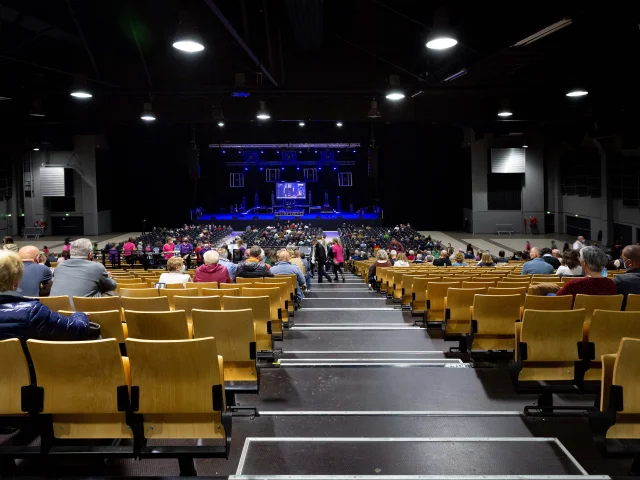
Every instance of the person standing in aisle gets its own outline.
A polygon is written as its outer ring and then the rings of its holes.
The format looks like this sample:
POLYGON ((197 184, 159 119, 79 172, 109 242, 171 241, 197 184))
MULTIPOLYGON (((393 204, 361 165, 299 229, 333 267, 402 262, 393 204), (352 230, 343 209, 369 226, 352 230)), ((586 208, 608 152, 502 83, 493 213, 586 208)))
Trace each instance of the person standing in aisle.
POLYGON ((332 281, 329 275, 325 272, 324 268, 326 261, 326 252, 322 244, 315 239, 314 239, 312 243, 318 267, 318 283, 322 283, 323 276, 331 283, 332 281))
POLYGON ((345 282, 345 277, 343 271, 344 260, 343 255, 343 248, 339 239, 334 237, 333 241, 332 250, 333 254, 332 259, 333 267, 334 271, 335 281, 338 282, 338 272, 341 275, 343 283, 345 282))
POLYGON ((185 261, 187 270, 191 268, 191 255, 194 250, 193 245, 189 241, 188 237, 184 237, 183 242, 179 247, 179 251, 180 255, 185 261))

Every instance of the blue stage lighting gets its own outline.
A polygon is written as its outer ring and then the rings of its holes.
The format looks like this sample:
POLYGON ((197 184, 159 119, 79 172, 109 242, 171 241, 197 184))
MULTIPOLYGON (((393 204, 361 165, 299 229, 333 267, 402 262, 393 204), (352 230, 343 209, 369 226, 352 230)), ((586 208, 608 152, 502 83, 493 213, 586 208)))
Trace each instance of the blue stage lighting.
POLYGON ((353 153, 356 153, 356 150, 353 150, 353 153))
POLYGON ((340 150, 337 150, 337 153, 340 153, 340 150))
POLYGON ((223 150, 222 153, 225 154, 226 154, 226 150, 223 150))
POLYGON ((300 149, 299 153, 301 154, 302 152, 300 149))
POLYGON ((248 171, 248 169, 246 166, 244 170, 247 171, 248 171))
POLYGON ((337 170, 337 167, 333 167, 333 170, 337 170))
POLYGON ((319 167, 318 170, 322 170, 322 167, 319 167))
POLYGON ((318 153, 316 149, 314 152, 316 155, 318 153))
POLYGON ((260 171, 263 171, 263 167, 260 167, 260 171))
POLYGON ((243 152, 240 150, 239 149, 238 154, 241 154, 243 152))
POLYGON ((279 150, 275 153, 279 154, 279 150))
POLYGON ((233 92, 232 95, 232 97, 241 98, 246 98, 250 96, 250 93, 248 92, 233 92))
POLYGON ((299 171, 300 169, 300 167, 297 167, 296 170, 299 171))
POLYGON ((259 152, 262 154, 265 152, 262 150, 259 152))
POLYGON ((284 166, 283 168, 282 166, 281 170, 285 170, 284 166))

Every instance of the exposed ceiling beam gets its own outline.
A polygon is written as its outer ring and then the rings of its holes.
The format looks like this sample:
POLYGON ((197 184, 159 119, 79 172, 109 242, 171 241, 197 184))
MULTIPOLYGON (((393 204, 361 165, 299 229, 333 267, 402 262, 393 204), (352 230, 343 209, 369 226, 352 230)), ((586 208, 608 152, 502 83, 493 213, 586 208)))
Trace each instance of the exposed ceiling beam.
POLYGON ((97 77, 100 80, 101 76, 94 58, 85 36, 76 16, 71 4, 71 0, 66 0, 67 5, 71 16, 75 24, 77 30, 82 41, 83 45, 90 60, 97 77))

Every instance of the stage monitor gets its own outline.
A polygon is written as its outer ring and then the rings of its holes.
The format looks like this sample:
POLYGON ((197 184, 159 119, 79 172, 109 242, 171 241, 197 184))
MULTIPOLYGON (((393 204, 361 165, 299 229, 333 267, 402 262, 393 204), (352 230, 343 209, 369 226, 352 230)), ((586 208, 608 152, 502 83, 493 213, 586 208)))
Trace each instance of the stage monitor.
POLYGON ((306 199, 306 184, 302 182, 282 182, 276 184, 276 198, 280 200, 293 199, 306 199))

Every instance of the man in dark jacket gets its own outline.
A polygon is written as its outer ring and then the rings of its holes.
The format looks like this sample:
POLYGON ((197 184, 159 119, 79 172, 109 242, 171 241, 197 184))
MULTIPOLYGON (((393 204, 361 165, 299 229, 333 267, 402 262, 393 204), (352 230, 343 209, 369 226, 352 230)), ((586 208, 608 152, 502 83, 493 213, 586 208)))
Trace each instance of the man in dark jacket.
POLYGON ((246 260, 239 263, 236 272, 236 277, 245 278, 273 277, 273 273, 269 269, 265 263, 260 259, 262 252, 261 246, 252 246, 249 251, 250 257, 246 260))
POLYGON ((553 256, 552 257, 552 252, 550 248, 541 248, 542 258, 545 262, 549 264, 556 270, 561 266, 560 261, 559 259, 553 256))
POLYGON ((626 305, 626 299, 628 294, 640 294, 640 246, 632 245, 628 245, 622 251, 621 257, 620 259, 623 266, 627 269, 625 274, 620 275, 616 275, 613 279, 619 294, 624 294, 625 296, 623 307, 623 311, 626 305))
POLYGON ((317 261, 318 269, 318 283, 322 283, 323 277, 324 275, 331 284, 332 281, 329 275, 325 271, 325 266, 327 259, 326 251, 323 245, 319 243, 315 238, 312 242, 312 247, 315 251, 315 257, 317 261))
POLYGON ((0 280, 0 340, 15 338, 26 340, 33 339, 59 341, 86 340, 90 334, 90 325, 87 315, 79 312, 67 317, 50 310, 47 306, 36 300, 26 298, 16 292, 24 270, 23 263, 17 254, 6 251, 0 251, 0 270, 4 273, 0 280))
POLYGON ((450 261, 448 252, 446 250, 442 250, 440 254, 440 257, 434 260, 433 263, 434 266, 451 266, 451 261, 450 261))

